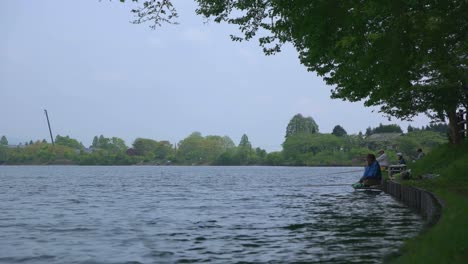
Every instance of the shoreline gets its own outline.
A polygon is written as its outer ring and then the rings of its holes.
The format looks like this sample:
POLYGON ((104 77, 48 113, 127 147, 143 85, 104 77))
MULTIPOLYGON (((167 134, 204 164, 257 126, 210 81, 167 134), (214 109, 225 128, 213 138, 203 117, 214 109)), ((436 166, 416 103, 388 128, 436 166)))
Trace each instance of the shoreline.
POLYGON ((207 165, 202 164, 198 165, 180 164, 163 165, 153 164, 136 164, 122 165, 118 164, 104 165, 85 165, 65 163, 52 163, 50 164, 0 164, 0 168, 2 166, 8 167, 6 166, 110 166, 114 166, 118 167, 127 166, 143 166, 166 167, 172 167, 170 166, 176 167, 180 166, 195 167, 308 167, 312 168, 317 167, 323 168, 324 167, 347 167, 364 168, 364 166, 354 165, 328 165, 308 166, 304 166, 282 165, 264 165, 260 164, 244 165, 213 165, 205 164, 207 165))
POLYGON ((383 186, 383 191, 390 195, 410 208, 423 216, 426 221, 426 226, 431 227, 435 225, 440 219, 442 215, 442 211, 444 204, 442 200, 436 195, 430 191, 412 186, 407 186, 395 181, 389 181, 385 180, 383 186))

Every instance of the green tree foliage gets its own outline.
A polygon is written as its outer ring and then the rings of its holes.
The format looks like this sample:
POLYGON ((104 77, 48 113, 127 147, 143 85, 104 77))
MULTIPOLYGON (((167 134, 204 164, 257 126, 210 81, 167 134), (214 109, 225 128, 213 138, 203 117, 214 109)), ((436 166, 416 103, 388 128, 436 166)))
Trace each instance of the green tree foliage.
POLYGON ((419 131, 429 131, 438 132, 443 134, 447 134, 449 132, 449 128, 447 124, 445 123, 438 123, 434 122, 426 126, 422 126, 421 128, 411 127, 409 124, 408 128, 408 132, 419 131))
POLYGON ((127 155, 123 152, 114 152, 106 150, 101 149, 97 149, 91 153, 81 153, 79 157, 78 163, 81 165, 128 165, 135 164, 141 161, 141 157, 132 157, 127 155))
POLYGON ((257 157, 261 159, 265 159, 267 155, 267 154, 266 150, 262 149, 258 147, 256 148, 255 149, 255 153, 257 157))
POLYGON ((446 134, 449 132, 449 128, 447 124, 445 123, 432 123, 427 127, 429 127, 429 131, 437 132, 441 133, 446 134))
POLYGON ((380 124, 379 125, 379 126, 374 128, 368 127, 366 130, 366 136, 369 136, 373 134, 382 133, 403 133, 401 127, 395 124, 386 125, 380 124))
POLYGON ((8 149, 5 145, 1 144, 0 145, 0 164, 3 164, 7 162, 8 158, 8 149))
POLYGON ((307 134, 301 133, 287 138, 283 144, 284 163, 287 165, 314 166, 321 165, 354 165, 362 163, 365 156, 369 151, 368 149, 352 144, 358 142, 346 136, 340 137, 330 134, 307 134))
POLYGON ((286 158, 286 160, 294 164, 298 162, 297 166, 298 165, 305 165, 305 161, 308 155, 315 155, 321 152, 327 151, 330 152, 339 151, 344 143, 342 139, 330 134, 309 134, 301 133, 287 138, 283 144, 283 152, 286 158))
POLYGON ((224 149, 226 150, 230 149, 235 148, 235 144, 231 138, 227 136, 223 136, 222 140, 224 149))
POLYGON ((158 142, 154 140, 150 139, 142 138, 136 138, 133 144, 133 147, 137 155, 144 156, 151 156, 151 158, 154 158, 154 153, 157 148, 158 142))
POLYGON ((173 158, 174 152, 172 145, 169 141, 158 141, 150 139, 141 138, 137 138, 133 143, 133 147, 137 155, 144 157, 143 160, 149 162, 149 161, 162 162, 166 162, 173 158))
MULTIPOLYGON (((154 29, 162 24, 162 23, 177 24, 173 19, 179 17, 176 9, 173 5, 171 0, 131 0, 133 2, 139 2, 143 3, 142 6, 132 9, 132 12, 135 16, 135 20, 131 22, 138 24, 140 23, 151 22, 150 27, 154 29)), ((120 0, 120 2, 130 2, 130 0, 124 0, 120 0)))
POLYGON ((109 138, 105 137, 101 134, 98 138, 96 135, 93 139, 93 142, 91 146, 92 147, 97 150, 98 149, 108 151, 115 153, 119 152, 123 152, 127 150, 127 147, 124 140, 120 138, 116 137, 109 138))
POLYGON ((99 140, 97 136, 96 135, 93 139, 91 147, 96 148, 98 148, 98 142, 99 140))
POLYGON ((342 143, 343 141, 342 149, 346 151, 349 151, 354 148, 361 148, 366 146, 365 141, 363 138, 362 133, 360 134, 362 135, 347 135, 342 137, 343 139, 342 143))
POLYGON ((240 142, 238 146, 240 148, 244 148, 250 150, 252 149, 252 146, 249 140, 247 135, 245 134, 243 134, 241 138, 240 142))
POLYGON ((213 163, 215 165, 226 165, 230 166, 237 165, 241 165, 240 157, 239 156, 237 150, 237 148, 231 148, 221 154, 213 163))
POLYGON ((219 165, 261 165, 266 163, 267 153, 266 151, 258 147, 254 149, 246 134, 244 134, 241 138, 240 142, 238 146, 229 148, 219 155, 212 164, 219 165))
MULTIPOLYGON (((415 131, 408 133, 397 139, 408 138, 414 141, 417 147, 407 150, 408 155, 415 157, 417 156, 417 148, 422 148, 426 153, 439 146, 447 143, 447 138, 445 134, 439 132, 429 131, 415 131)), ((405 146, 400 140, 400 146, 405 146)))
POLYGON ((0 164, 66 164, 99 165, 161 164, 220 165, 287 165, 310 166, 363 165, 367 153, 374 153, 381 148, 385 148, 392 161, 396 162, 395 152, 401 151, 409 161, 415 157, 417 148, 421 148, 427 153, 437 146, 446 142, 446 136, 440 132, 428 131, 425 127, 403 135, 379 134, 386 139, 373 147, 363 137, 362 133, 355 135, 343 135, 339 137, 333 134, 307 133, 302 132, 294 134, 286 138, 283 144, 283 151, 267 153, 264 149, 253 147, 247 135, 243 134, 237 147, 229 137, 211 135, 204 137, 198 132, 193 133, 183 140, 179 142, 177 152, 169 141, 158 141, 150 139, 138 138, 134 141, 131 153, 127 154, 127 148, 124 141, 118 137, 107 138, 103 136, 95 137, 95 148, 91 153, 75 148, 80 143, 68 136, 64 137, 57 135, 55 147, 43 141, 31 142, 26 145, 21 145, 13 149, 0 144, 0 164))
POLYGON ((402 136, 395 139, 395 140, 398 145, 398 152, 399 152, 403 153, 404 157, 408 163, 410 161, 411 157, 416 157, 416 152, 418 148, 422 148, 421 144, 419 144, 419 143, 415 138, 406 136, 402 136))
POLYGON ((203 145, 203 149, 206 154, 206 159, 211 162, 208 163, 210 163, 217 159, 221 154, 225 152, 229 149, 234 148, 231 144, 232 143, 233 145, 233 141, 228 137, 227 136, 223 137, 211 135, 210 136, 206 136, 204 139, 203 145))
POLYGON ((174 154, 174 150, 172 144, 168 141, 159 141, 155 150, 154 149, 155 158, 159 160, 166 160, 171 159, 174 154))
POLYGON ((107 138, 102 135, 100 135, 98 139, 98 141, 96 147, 97 148, 103 149, 107 149, 109 144, 110 144, 110 138, 107 138))
POLYGON ((127 150, 128 148, 123 139, 116 137, 112 137, 110 140, 109 149, 113 150, 115 152, 123 152, 127 150))
POLYGON ((312 117, 304 117, 300 114, 296 114, 289 122, 286 129, 286 133, 285 138, 287 138, 293 135, 301 133, 309 134, 318 133, 319 131, 318 125, 316 123, 312 117))
POLYGON ((285 164, 282 152, 272 152, 268 153, 265 160, 265 164, 272 166, 280 166, 285 164))
POLYGON ((238 159, 240 163, 240 165, 248 165, 249 163, 252 159, 253 154, 252 145, 249 140, 247 135, 243 134, 239 143, 237 151, 238 159))
POLYGON ((75 149, 67 146, 56 144, 54 148, 51 144, 43 143, 39 141, 35 143, 15 148, 9 149, 7 155, 8 155, 7 164, 72 164, 76 164, 78 160, 79 154, 75 149))
POLYGON ((6 136, 3 135, 0 140, 0 145, 8 145, 8 141, 6 137, 6 136))
MULTIPOLYGON (((67 135, 68 136, 63 136, 57 135, 55 139, 55 144, 69 147, 73 149, 77 149, 80 150, 84 148, 84 146, 79 142, 75 139, 71 138, 67 135)), ((32 141, 29 143, 32 144, 32 141)))
POLYGON ((208 161, 206 152, 204 146, 204 138, 200 132, 194 132, 186 138, 179 142, 176 157, 178 161, 184 164, 204 164, 208 161))
POLYGON ((378 124, 380 125, 372 130, 372 134, 379 133, 403 133, 401 127, 395 124, 386 125, 378 124))
MULTIPOLYGON (((109 150, 99 149, 92 153, 86 153, 75 147, 79 146, 76 141, 68 137, 57 136, 58 142, 55 146, 43 141, 38 141, 34 143, 29 142, 27 145, 21 145, 16 148, 7 148, 2 146, 1 153, 4 150, 3 156, 0 152, 0 163, 15 164, 71 164, 94 165, 119 165, 134 164, 138 161, 137 158, 130 157, 123 152, 117 152, 109 150)), ((113 142, 117 143, 118 141, 114 140, 113 142)))
POLYGON ((346 136, 347 134, 346 130, 342 127, 340 125, 336 125, 333 129, 332 134, 339 137, 346 136))

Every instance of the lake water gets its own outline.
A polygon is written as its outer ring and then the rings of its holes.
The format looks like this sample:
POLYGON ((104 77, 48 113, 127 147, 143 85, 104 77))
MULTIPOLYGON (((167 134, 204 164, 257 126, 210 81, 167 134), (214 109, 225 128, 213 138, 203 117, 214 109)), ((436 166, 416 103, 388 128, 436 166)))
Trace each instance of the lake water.
POLYGON ((386 194, 372 194, 354 191, 349 185, 359 178, 358 168, 236 167, 166 167, 144 166, 113 167, 45 166, 0 166, 0 263, 205 263, 290 263, 294 262, 313 263, 381 263, 384 257, 397 252, 406 238, 415 236, 420 232, 423 219, 386 194))

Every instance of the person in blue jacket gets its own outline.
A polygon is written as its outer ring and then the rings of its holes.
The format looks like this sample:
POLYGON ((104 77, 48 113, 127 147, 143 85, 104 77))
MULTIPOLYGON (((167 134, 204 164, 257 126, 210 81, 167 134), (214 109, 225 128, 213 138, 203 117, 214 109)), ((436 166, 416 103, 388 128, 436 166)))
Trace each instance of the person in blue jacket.
POLYGON ((406 165, 406 162, 404 158, 403 159, 403 154, 401 153, 397 153, 398 159, 399 166, 400 165, 406 165))
POLYGON ((367 162, 367 165, 365 169, 364 173, 359 182, 363 184, 364 186, 379 185, 381 184, 382 175, 380 165, 376 159, 375 155, 371 154, 368 154, 366 158, 367 162))

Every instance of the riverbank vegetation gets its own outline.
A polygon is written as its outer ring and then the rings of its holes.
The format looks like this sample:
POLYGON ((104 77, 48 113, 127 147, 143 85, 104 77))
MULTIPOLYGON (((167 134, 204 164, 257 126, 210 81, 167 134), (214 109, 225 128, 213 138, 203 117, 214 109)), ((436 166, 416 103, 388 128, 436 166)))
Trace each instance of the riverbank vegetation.
POLYGON ((385 149, 392 162, 396 162, 396 152, 402 152, 410 159, 417 155, 416 150, 420 147, 427 152, 437 146, 446 142, 447 124, 433 124, 420 128, 408 127, 408 133, 402 133, 402 129, 396 125, 380 125, 375 128, 367 128, 366 133, 348 135, 345 129, 341 125, 336 125, 332 133, 320 133, 319 127, 312 117, 307 117, 297 114, 291 119, 286 128, 282 151, 269 152, 253 145, 245 133, 241 138, 240 142, 236 144, 230 137, 213 135, 204 136, 199 132, 194 132, 182 140, 176 143, 172 143, 166 140, 158 140, 143 138, 136 138, 131 146, 127 146, 123 139, 116 137, 95 136, 90 146, 86 147, 76 139, 66 136, 56 135, 54 146, 45 140, 31 141, 16 145, 9 145, 7 137, 3 136, 0 146, 0 164, 20 165, 61 164, 92 165, 262 165, 285 166, 362 166, 367 153, 375 153, 381 149, 385 149))
POLYGON ((403 181, 401 183, 423 188, 432 192, 441 199, 443 204, 442 215, 438 223, 434 226, 426 230, 419 236, 408 241, 403 250, 403 255, 392 262, 397 263, 468 263, 468 228, 466 228, 468 221, 468 141, 463 144, 458 146, 445 144, 437 148, 422 159, 414 164, 409 164, 412 170, 413 180, 403 181))

